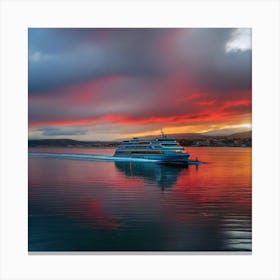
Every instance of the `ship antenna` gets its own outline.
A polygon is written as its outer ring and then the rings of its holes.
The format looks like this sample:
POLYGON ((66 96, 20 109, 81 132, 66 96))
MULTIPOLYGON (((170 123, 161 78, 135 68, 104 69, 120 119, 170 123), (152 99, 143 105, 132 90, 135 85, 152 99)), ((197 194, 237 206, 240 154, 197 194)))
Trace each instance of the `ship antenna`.
POLYGON ((164 139, 166 137, 162 129, 161 130, 161 135, 164 139))

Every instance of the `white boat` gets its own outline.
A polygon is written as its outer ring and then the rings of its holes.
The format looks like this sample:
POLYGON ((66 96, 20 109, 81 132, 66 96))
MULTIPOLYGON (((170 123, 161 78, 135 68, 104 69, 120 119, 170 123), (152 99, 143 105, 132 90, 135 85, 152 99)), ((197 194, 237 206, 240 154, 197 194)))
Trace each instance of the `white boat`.
POLYGON ((141 141, 139 138, 135 137, 130 140, 124 140, 121 144, 116 150, 113 157, 121 157, 139 159, 147 159, 154 160, 165 163, 182 164, 188 164, 189 156, 190 156, 184 149, 175 139, 168 137, 162 132, 161 136, 151 141, 141 141))

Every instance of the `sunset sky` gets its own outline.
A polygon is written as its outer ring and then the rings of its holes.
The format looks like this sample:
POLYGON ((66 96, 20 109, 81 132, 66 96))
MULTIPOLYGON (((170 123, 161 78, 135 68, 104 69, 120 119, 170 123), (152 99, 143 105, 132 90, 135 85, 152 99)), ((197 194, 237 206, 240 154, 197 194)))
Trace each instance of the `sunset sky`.
POLYGON ((112 140, 134 136, 158 134, 162 128, 165 133, 205 132, 215 130, 223 130, 231 133, 251 129, 251 29, 208 29, 137 28, 126 29, 116 28, 110 29, 34 28, 30 28, 28 34, 28 79, 29 139, 50 138, 65 138, 81 140, 112 140))

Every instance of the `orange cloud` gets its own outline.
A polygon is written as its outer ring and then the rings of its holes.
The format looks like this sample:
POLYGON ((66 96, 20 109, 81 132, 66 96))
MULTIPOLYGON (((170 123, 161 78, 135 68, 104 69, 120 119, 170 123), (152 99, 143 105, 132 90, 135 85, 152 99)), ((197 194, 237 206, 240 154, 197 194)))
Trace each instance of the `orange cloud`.
POLYGON ((193 123, 197 123, 213 121, 225 121, 230 119, 235 116, 235 112, 228 112, 219 110, 215 111, 209 110, 202 113, 192 114, 188 114, 169 116, 154 116, 137 118, 126 115, 113 115, 115 114, 106 115, 94 118, 69 119, 59 120, 35 121, 30 121, 29 124, 31 126, 53 126, 76 125, 81 125, 94 124, 100 122, 105 122, 120 123, 130 125, 137 125, 153 123, 174 124, 193 123))

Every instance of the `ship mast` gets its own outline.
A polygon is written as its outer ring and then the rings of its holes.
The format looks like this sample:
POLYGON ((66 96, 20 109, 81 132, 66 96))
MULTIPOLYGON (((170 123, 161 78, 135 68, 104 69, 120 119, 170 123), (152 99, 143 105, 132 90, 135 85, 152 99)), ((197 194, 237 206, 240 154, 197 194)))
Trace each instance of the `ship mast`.
POLYGON ((160 132, 161 130, 161 134, 162 138, 166 138, 166 136, 161 128, 160 132))

